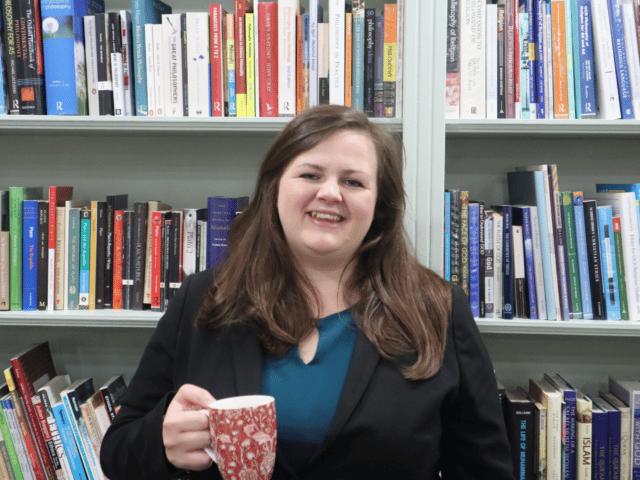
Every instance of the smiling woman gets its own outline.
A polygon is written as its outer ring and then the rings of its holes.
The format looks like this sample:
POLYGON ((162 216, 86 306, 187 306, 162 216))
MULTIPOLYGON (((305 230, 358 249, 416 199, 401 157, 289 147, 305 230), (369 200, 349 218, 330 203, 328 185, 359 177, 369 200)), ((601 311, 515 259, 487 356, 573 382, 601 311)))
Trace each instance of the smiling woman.
POLYGON ((229 258, 216 269, 187 277, 163 316, 122 401, 121 410, 104 438, 100 458, 107 477, 125 479, 170 478, 185 470, 194 470, 192 479, 222 478, 203 449, 212 444, 205 415, 198 411, 215 398, 259 394, 275 397, 277 420, 277 454, 273 479, 386 479, 390 478, 459 480, 474 479, 513 480, 510 453, 493 370, 464 293, 416 261, 403 231, 404 201, 401 148, 398 138, 360 113, 342 106, 324 105, 307 110, 292 120, 275 140, 262 162, 253 199, 229 230, 229 258))

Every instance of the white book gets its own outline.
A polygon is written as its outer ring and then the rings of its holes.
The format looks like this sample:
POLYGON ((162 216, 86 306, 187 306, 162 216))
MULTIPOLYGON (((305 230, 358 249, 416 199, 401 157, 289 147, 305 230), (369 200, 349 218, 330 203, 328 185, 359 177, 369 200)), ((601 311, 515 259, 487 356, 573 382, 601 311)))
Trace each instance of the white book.
POLYGON ((632 102, 634 113, 634 118, 640 119, 640 61, 638 49, 637 36, 634 13, 634 8, 632 0, 617 0, 621 5, 623 20, 627 63, 629 72, 630 83, 632 102))
POLYGON ((503 273, 502 269, 503 263, 503 215, 494 211, 493 218, 493 231, 494 235, 493 239, 494 253, 494 318, 502 318, 504 301, 502 291, 503 293, 503 273))
POLYGON ((166 117, 179 117, 184 116, 184 112, 182 70, 182 39, 181 14, 162 14, 163 56, 165 99, 164 109, 166 117))
POLYGON ((318 89, 319 103, 321 100, 320 93, 322 84, 326 82, 320 82, 320 79, 326 79, 328 83, 329 69, 329 27, 328 23, 319 23, 318 26, 318 89))
POLYGON ((210 88, 209 24, 209 14, 205 12, 186 12, 187 55, 188 117, 210 117, 210 107, 211 103, 210 88))
POLYGON ((529 394, 534 400, 539 402, 547 408, 547 480, 561 480, 562 468, 562 395, 555 387, 545 380, 536 381, 530 378, 529 383, 529 394))
POLYGON ((498 41, 497 30, 497 4, 487 4, 486 7, 486 102, 486 119, 497 119, 498 108, 497 103, 497 85, 498 81, 497 74, 498 41))
POLYGON ((328 10, 329 14, 328 22, 329 26, 329 104, 344 105, 345 89, 345 30, 346 12, 344 0, 329 0, 328 10))
POLYGON ((152 24, 153 34, 153 59, 155 76, 154 81, 155 91, 156 113, 157 117, 165 117, 165 86, 164 68, 163 45, 163 29, 162 24, 152 24))
POLYGON ((622 244, 622 253, 625 270, 625 277, 629 319, 633 321, 640 321, 640 250, 638 218, 635 193, 631 192, 601 192, 584 194, 585 199, 595 199, 599 205, 612 205, 612 215, 620 217, 622 244))
POLYGON ((154 35, 154 31, 153 24, 144 24, 145 34, 145 51, 146 58, 145 60, 147 76, 147 105, 148 116, 152 117, 156 116, 156 102, 155 73, 154 50, 154 43, 153 39, 154 35))
POLYGON ((486 12, 484 0, 461 0, 460 5, 461 18, 460 25, 460 119, 486 119, 486 76, 485 72, 486 52, 485 38, 486 22, 485 16, 486 12))
POLYGON ((253 29, 254 39, 254 80, 255 116, 260 118, 260 83, 259 79, 260 71, 259 67, 260 65, 260 59, 259 22, 259 7, 258 9, 259 0, 254 0, 254 9, 253 13, 254 25, 253 29))
MULTIPOLYGON (((36 480, 34 472, 28 454, 25 441, 21 431, 20 425, 14 408, 4 409, 6 419, 10 433, 22 472, 25 480, 36 480)), ((13 398, 8 394, 2 398, 2 401, 9 400, 13 403, 13 398)))
POLYGON ((300 9, 299 0, 279 0, 278 5, 278 86, 279 117, 291 117, 296 115, 296 17, 299 13, 300 9))
POLYGON ((206 257, 207 241, 206 243, 207 235, 207 220, 198 220, 197 223, 199 233, 201 240, 200 242, 199 257, 200 262, 198 266, 198 271, 203 271, 207 268, 206 265, 206 257))
POLYGON ((534 274, 536 286, 537 297, 538 317, 540 319, 547 319, 547 314, 544 281, 544 276, 542 264, 542 259, 541 242, 537 206, 529 206, 532 238, 532 242, 534 263, 534 274))
POLYGON ((617 83, 617 77, 612 42, 612 34, 608 4, 607 0, 591 0, 592 16, 592 27, 597 86, 596 90, 598 110, 597 117, 605 119, 621 119, 620 101, 617 83))
POLYGON ((123 64, 123 79, 125 107, 125 116, 130 116, 134 115, 135 108, 134 91, 133 53, 132 36, 132 20, 131 13, 126 10, 119 10, 121 30, 122 60, 123 64))
MULTIPOLYGON (((526 274, 524 254, 523 235, 523 228, 519 225, 512 225, 512 231, 514 275, 515 294, 516 302, 518 302, 518 284, 521 283, 525 284, 524 290, 526 294, 526 274)), ((515 309, 516 315, 518 311, 523 306, 518 306, 520 307, 515 309)), ((525 316, 520 318, 526 318, 526 311, 525 316)))
POLYGON ((114 51, 110 56, 112 76, 113 99, 114 109, 114 116, 125 116, 125 100, 124 77, 123 54, 114 51))
POLYGON ((404 51, 403 47, 404 41, 404 9, 405 0, 396 0, 397 8, 397 36, 396 59, 396 97, 395 108, 396 118, 403 118, 403 62, 404 51))
POLYGON ((185 277, 196 272, 196 248, 197 209, 185 209, 183 216, 184 220, 183 227, 183 272, 185 277))
POLYGON ((321 23, 323 19, 318 17, 318 10, 319 0, 309 0, 309 51, 310 67, 309 76, 310 88, 309 107, 311 108, 319 104, 318 73, 319 58, 318 37, 318 23, 321 23))
POLYGON ((98 79, 97 51, 96 40, 95 16, 89 15, 84 17, 85 55, 87 82, 88 108, 89 115, 99 115, 98 79))

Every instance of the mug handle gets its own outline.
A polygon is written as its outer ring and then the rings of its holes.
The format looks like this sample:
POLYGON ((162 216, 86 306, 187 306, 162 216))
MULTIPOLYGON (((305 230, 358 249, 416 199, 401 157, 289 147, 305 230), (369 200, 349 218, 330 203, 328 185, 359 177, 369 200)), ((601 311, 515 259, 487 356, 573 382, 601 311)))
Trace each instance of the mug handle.
MULTIPOLYGON (((216 465, 217 463, 217 459, 214 450, 210 447, 204 447, 204 450, 212 460, 216 465)), ((208 418, 209 412, 207 409, 204 409, 200 411, 203 412, 208 418)))

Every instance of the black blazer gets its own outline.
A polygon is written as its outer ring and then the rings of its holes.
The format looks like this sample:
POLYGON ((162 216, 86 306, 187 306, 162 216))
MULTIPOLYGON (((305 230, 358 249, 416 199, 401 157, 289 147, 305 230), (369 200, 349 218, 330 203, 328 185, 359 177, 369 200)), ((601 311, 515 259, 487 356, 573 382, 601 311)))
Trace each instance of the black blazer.
MULTIPOLYGON (((322 444, 298 477, 281 455, 277 457, 273 480, 307 479, 311 480, 348 479, 387 480, 391 478, 436 480, 441 470, 443 479, 460 480, 470 479, 511 480, 513 476, 510 453, 492 365, 468 305, 468 298, 459 288, 455 288, 443 367, 434 377, 423 381, 406 381, 396 365, 382 359, 375 348, 362 333, 358 333, 351 363, 332 423, 322 444)), ((123 399, 121 409, 103 440, 100 459, 103 471, 110 480, 166 479, 181 474, 166 459, 162 439, 163 416, 173 396, 182 384, 191 383, 206 389, 217 399, 238 395, 257 394, 261 391, 262 353, 251 326, 246 324, 226 329, 195 328, 191 322, 200 305, 205 290, 214 278, 210 270, 187 278, 159 322, 123 399)), ((221 478, 214 465, 205 471, 191 474, 191 478, 211 480, 221 478)))

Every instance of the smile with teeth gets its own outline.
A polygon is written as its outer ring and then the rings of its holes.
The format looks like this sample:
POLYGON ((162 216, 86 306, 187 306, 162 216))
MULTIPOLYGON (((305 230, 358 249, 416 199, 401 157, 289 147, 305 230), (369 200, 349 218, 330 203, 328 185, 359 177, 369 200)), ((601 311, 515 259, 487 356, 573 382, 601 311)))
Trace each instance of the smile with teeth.
POLYGON ((310 216, 317 219, 322 220, 326 220, 334 222, 339 222, 343 220, 343 217, 339 215, 319 212, 311 211, 313 212, 309 212, 310 216))

